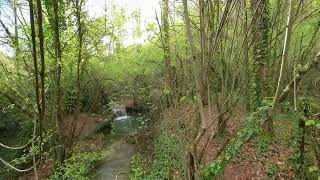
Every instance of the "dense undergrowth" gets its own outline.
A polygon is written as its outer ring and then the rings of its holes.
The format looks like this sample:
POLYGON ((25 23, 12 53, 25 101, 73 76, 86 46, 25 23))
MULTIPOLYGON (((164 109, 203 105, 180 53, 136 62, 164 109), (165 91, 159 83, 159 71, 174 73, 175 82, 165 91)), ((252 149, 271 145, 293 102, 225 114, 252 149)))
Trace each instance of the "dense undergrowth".
POLYGON ((196 135, 197 131, 196 130, 198 126, 197 121, 197 115, 195 112, 194 106, 191 104, 180 104, 177 109, 173 108, 169 109, 163 113, 163 117, 159 123, 157 134, 155 141, 155 155, 154 160, 151 167, 151 173, 146 179, 168 179, 172 178, 177 179, 182 179, 186 178, 187 162, 186 153, 196 135))
POLYGON ((76 153, 74 154, 55 170, 54 174, 49 177, 48 180, 72 179, 83 180, 87 180, 91 179, 91 176, 93 172, 94 168, 98 161, 102 159, 102 154, 98 152, 89 152, 85 153, 76 153))
MULTIPOLYGON (((162 114, 162 117, 153 125, 157 127, 155 131, 154 142, 154 152, 150 152, 150 149, 134 156, 131 163, 131 177, 136 180, 141 179, 171 179, 169 178, 178 179, 186 179, 186 171, 187 165, 186 152, 194 138, 196 134, 197 120, 196 122, 197 117, 194 106, 188 103, 180 104, 177 109, 173 107, 165 110, 162 114), (146 154, 154 154, 151 160, 147 161, 146 154)), ((143 145, 145 142, 141 142, 143 145)))

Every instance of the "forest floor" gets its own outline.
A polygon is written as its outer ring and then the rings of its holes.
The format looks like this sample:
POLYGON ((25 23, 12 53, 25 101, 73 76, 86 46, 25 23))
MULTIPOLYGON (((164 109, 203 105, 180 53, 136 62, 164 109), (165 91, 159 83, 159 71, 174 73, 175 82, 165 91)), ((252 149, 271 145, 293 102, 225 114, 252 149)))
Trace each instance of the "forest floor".
POLYGON ((277 119, 274 124, 275 130, 275 136, 272 140, 268 137, 259 136, 259 137, 252 139, 247 143, 244 146, 239 154, 231 163, 226 169, 224 174, 225 179, 267 179, 295 179, 295 175, 293 165, 291 159, 293 154, 292 149, 292 139, 291 135, 293 134, 293 127, 291 119, 283 119, 281 120, 277 119))
MULTIPOLYGON (((294 169, 290 160, 293 154, 290 142, 292 142, 291 136, 293 129, 293 122, 288 119, 275 120, 275 128, 276 134, 274 139, 270 139, 262 137, 258 137, 251 140, 245 144, 241 151, 225 168, 224 174, 217 179, 233 180, 250 179, 295 179, 294 169)), ((238 106, 233 112, 227 122, 226 132, 225 132, 224 136, 216 135, 211 139, 212 133, 217 132, 217 120, 210 130, 206 133, 199 145, 199 149, 203 149, 206 143, 204 142, 211 140, 206 148, 207 148, 202 160, 203 164, 208 165, 214 161, 218 156, 223 154, 226 146, 230 140, 235 139, 239 136, 244 124, 246 116, 245 111, 238 106)), ((144 131, 137 134, 138 144, 144 158, 147 162, 152 162, 152 158, 154 157, 154 141, 156 129, 151 127, 144 131)), ((214 119, 218 114, 217 108, 211 107, 211 119, 214 119)), ((174 112, 185 113, 187 111, 181 111, 178 110, 174 112)), ((206 115, 209 116, 208 111, 208 107, 206 110, 206 115)), ((133 138, 131 138, 132 143, 135 144, 133 138)), ((149 168, 151 164, 145 165, 149 168)))
MULTIPOLYGON (((292 134, 292 121, 288 119, 282 119, 280 120, 276 120, 274 125, 276 133, 274 139, 259 137, 253 139, 246 143, 239 154, 226 166, 224 173, 220 178, 221 179, 229 180, 252 179, 294 179, 294 171, 292 166, 290 163, 290 159, 292 152, 290 145, 290 134, 292 134)), ((233 112, 227 122, 227 131, 223 137, 216 135, 209 144, 203 159, 204 164, 208 165, 220 155, 224 153, 224 149, 229 141, 238 137, 242 128, 243 128, 246 116, 245 111, 241 108, 237 107, 233 112)), ((209 131, 201 142, 199 148, 203 148, 204 142, 209 140, 213 132, 217 132, 217 123, 214 123, 213 131, 209 131)), ((218 114, 216 108, 212 108, 212 117, 216 117, 218 114)))

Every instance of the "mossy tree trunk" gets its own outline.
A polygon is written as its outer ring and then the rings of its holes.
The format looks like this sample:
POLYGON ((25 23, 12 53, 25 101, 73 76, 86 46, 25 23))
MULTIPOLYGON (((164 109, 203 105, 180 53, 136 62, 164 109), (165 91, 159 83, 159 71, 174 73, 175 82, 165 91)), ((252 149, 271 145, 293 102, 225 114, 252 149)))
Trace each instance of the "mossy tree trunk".
MULTIPOLYGON (((40 69, 39 73, 40 77, 40 90, 41 102, 40 100, 41 105, 41 109, 39 121, 39 127, 40 141, 42 144, 42 134, 43 122, 45 118, 46 107, 45 88, 45 59, 44 42, 43 23, 43 14, 41 0, 37 0, 36 2, 37 6, 37 14, 38 34, 39 44, 40 64, 40 69)), ((41 144, 40 146, 40 158, 42 149, 41 144)))
POLYGON ((167 98, 167 103, 169 106, 173 104, 175 104, 176 98, 176 93, 174 81, 174 73, 173 71, 170 47, 170 42, 169 23, 169 13, 170 15, 169 8, 169 0, 162 0, 162 38, 163 44, 162 42, 164 54, 165 70, 165 77, 166 89, 168 89, 167 98))
POLYGON ((263 89, 264 89, 265 78, 267 74, 267 70, 268 70, 266 65, 269 60, 268 43, 269 45, 269 31, 270 27, 269 22, 269 0, 262 0, 258 1, 256 0, 252 0, 252 6, 254 17, 254 26, 252 30, 253 36, 253 57, 251 73, 252 73, 252 93, 251 97, 252 105, 252 109, 254 110, 262 104, 262 100, 264 95, 263 89))

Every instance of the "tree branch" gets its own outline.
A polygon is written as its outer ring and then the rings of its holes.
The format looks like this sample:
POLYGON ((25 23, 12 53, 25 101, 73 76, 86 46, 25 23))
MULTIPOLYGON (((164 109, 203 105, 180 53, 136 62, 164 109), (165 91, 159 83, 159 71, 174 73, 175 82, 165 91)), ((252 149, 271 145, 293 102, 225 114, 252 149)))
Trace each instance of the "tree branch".
POLYGON ((293 78, 282 92, 277 101, 279 103, 280 103, 285 100, 290 91, 290 89, 292 89, 294 85, 294 82, 299 83, 304 75, 310 70, 320 63, 320 52, 318 52, 315 58, 304 66, 302 69, 298 70, 294 78, 293 78))

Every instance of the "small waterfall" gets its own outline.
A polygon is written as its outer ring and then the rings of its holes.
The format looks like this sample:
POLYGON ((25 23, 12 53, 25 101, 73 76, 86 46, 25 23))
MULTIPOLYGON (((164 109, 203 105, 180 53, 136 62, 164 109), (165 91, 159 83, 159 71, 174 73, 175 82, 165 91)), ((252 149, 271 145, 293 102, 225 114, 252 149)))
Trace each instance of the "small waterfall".
POLYGON ((116 105, 118 106, 114 106, 112 109, 113 115, 114 115, 114 119, 115 121, 122 120, 127 120, 129 117, 127 113, 124 105, 116 105))

